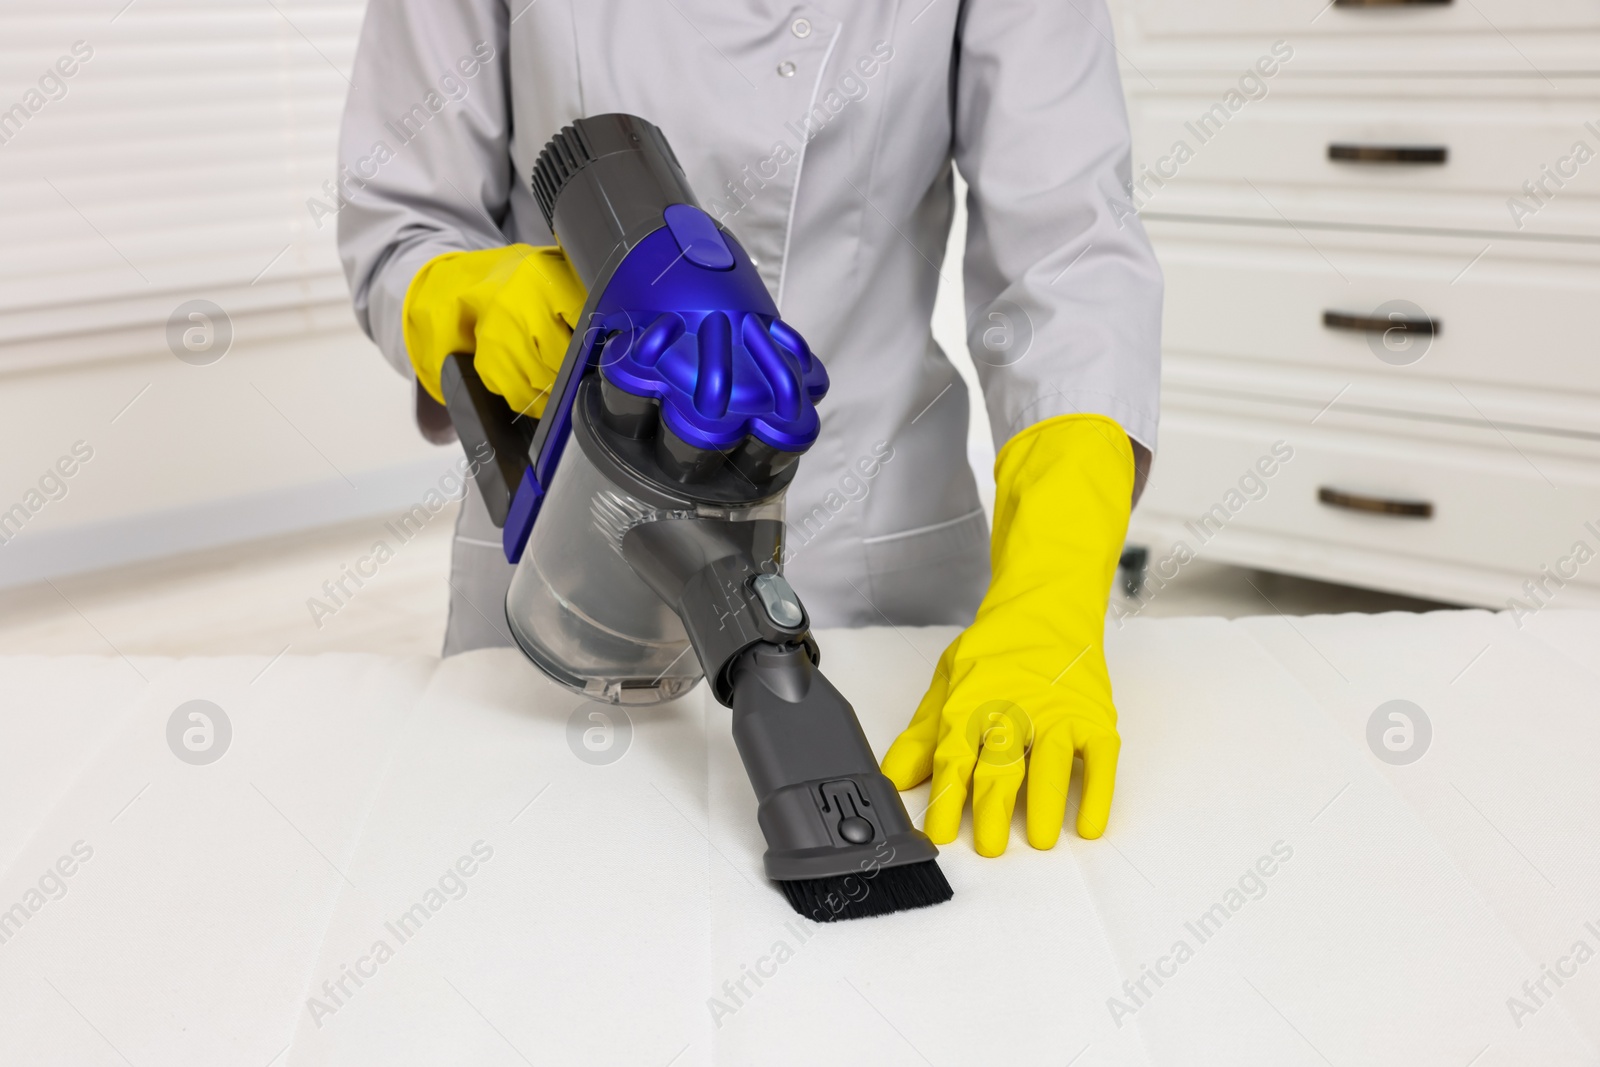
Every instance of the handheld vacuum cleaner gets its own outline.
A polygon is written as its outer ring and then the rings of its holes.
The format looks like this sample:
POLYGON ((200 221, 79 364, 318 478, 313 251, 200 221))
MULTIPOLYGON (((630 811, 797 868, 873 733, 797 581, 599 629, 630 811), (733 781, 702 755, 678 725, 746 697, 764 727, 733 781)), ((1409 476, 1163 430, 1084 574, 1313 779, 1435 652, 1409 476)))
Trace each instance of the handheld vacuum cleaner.
POLYGON ((594 700, 626 705, 652 704, 681 696, 705 677, 715 698, 732 709, 733 736, 758 800, 758 820, 766 840, 765 869, 798 912, 819 921, 869 916, 943 902, 953 896, 928 838, 913 827, 895 787, 882 774, 850 704, 822 674, 806 610, 782 573, 783 495, 821 428, 815 406, 828 390, 828 375, 800 335, 783 320, 748 256, 734 237, 701 210, 667 141, 656 126, 632 115, 612 114, 578 120, 555 135, 538 158, 531 181, 540 209, 589 295, 541 420, 516 414, 475 375, 470 355, 451 355, 442 374, 449 415, 469 456, 492 456, 474 475, 515 570, 505 604, 508 627, 524 653, 551 679, 594 700))

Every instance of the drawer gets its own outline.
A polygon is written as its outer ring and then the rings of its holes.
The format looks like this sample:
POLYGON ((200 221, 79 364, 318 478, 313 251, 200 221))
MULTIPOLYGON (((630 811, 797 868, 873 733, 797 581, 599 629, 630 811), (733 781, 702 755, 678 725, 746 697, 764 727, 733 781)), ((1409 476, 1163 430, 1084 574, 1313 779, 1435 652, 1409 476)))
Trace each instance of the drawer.
POLYGON ((1240 69, 1277 40, 1291 42, 1303 69, 1382 72, 1481 71, 1540 78, 1600 69, 1600 7, 1591 0, 1445 0, 1441 2, 1335 2, 1311 0, 1111 0, 1125 66, 1133 70, 1240 69))
POLYGON ((1287 227, 1154 222, 1148 227, 1167 280, 1162 346, 1170 356, 1238 363, 1235 380, 1248 382, 1251 364, 1319 372, 1324 402, 1342 387, 1355 388, 1348 400, 1394 393, 1398 406, 1447 417, 1504 419, 1535 427, 1600 436, 1600 360, 1594 359, 1593 310, 1600 283, 1600 249, 1403 234, 1294 230, 1287 227))
POLYGON ((1154 541, 1160 555, 1182 540, 1194 556, 1285 569, 1460 601, 1501 607, 1546 566, 1568 573, 1567 606, 1580 606, 1571 587, 1586 586, 1587 604, 1600 607, 1600 444, 1583 460, 1511 448, 1489 430, 1475 441, 1446 444, 1417 438, 1390 423, 1323 425, 1298 412, 1248 419, 1179 402, 1164 408, 1160 451, 1135 523, 1135 534, 1154 541), (1570 557, 1581 540, 1597 557, 1581 566, 1570 557))
POLYGON ((1473 232, 1506 237, 1586 237, 1600 241, 1600 85, 1585 83, 1558 94, 1543 83, 1486 79, 1422 79, 1418 80, 1295 78, 1285 72, 1247 84, 1255 100, 1239 94, 1235 81, 1199 78, 1163 79, 1161 92, 1135 82, 1128 85, 1135 165, 1134 207, 1155 217, 1183 215, 1473 232))
POLYGON ((1412 0, 1365 0, 1356 0, 1219 0, 1199 4, 1190 0, 1124 0, 1122 6, 1146 35, 1155 38, 1166 37, 1277 36, 1292 39, 1311 36, 1407 37, 1414 45, 1442 37, 1532 33, 1563 33, 1600 30, 1600 7, 1591 0, 1412 0))

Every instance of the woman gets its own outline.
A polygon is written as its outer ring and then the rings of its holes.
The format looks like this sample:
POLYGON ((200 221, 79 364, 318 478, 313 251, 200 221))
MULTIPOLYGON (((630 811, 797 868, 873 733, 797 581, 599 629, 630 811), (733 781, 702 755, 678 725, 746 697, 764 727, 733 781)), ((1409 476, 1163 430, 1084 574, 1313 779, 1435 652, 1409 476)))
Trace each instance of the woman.
MULTIPOLYGON (((1124 205, 1130 140, 1108 17, 1100 1, 977 0, 790 6, 674 0, 659 4, 554 0, 371 0, 341 137, 340 245, 360 322, 394 365, 437 398, 439 365, 449 351, 474 350, 479 373, 516 408, 539 413, 583 297, 539 213, 528 185, 536 155, 553 133, 580 115, 636 113, 662 128, 704 205, 749 251, 784 314, 824 359, 833 384, 822 410, 823 430, 789 493, 788 573, 819 626, 971 623, 941 657, 926 696, 883 764, 902 790, 934 776, 925 830, 938 844, 955 839, 970 785, 977 851, 1000 855, 1027 765, 1029 843, 1049 849, 1060 834, 1075 753, 1086 768, 1077 832, 1096 838, 1108 820, 1119 742, 1102 645, 1104 613, 1126 524, 1156 436, 1161 276, 1145 236, 1124 205), (970 334, 998 451, 995 526, 989 534, 965 454, 968 393, 933 339, 929 323, 953 204, 952 163, 970 185, 965 281, 970 334)), ((499 621, 510 571, 481 501, 469 496, 456 531, 447 653, 510 641, 499 621)))

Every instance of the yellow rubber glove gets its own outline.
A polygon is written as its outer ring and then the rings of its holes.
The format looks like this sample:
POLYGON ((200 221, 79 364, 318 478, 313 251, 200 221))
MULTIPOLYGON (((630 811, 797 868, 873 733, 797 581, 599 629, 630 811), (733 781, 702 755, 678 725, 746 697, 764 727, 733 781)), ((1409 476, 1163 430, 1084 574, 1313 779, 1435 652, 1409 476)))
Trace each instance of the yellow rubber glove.
POLYGON ((443 403, 439 376, 446 356, 460 352, 475 354, 475 369, 489 389, 502 396, 515 411, 540 417, 585 301, 585 291, 559 247, 518 245, 485 250, 447 253, 428 261, 415 275, 407 291, 403 312, 404 338, 420 384, 436 400, 443 403))
POLYGON ((973 623, 942 654, 933 679, 910 724, 885 754, 882 771, 902 791, 934 776, 924 830, 933 842, 946 845, 958 835, 970 780, 972 785, 974 841, 979 854, 996 857, 1005 851, 1017 795, 1027 769, 1027 837, 1034 848, 1051 849, 1061 833, 1075 754, 1083 758, 1084 772, 1076 830, 1084 838, 1100 837, 1108 821, 1120 744, 1103 646, 1104 618, 1129 518, 1135 462, 1128 437, 1116 422, 1098 415, 1067 415, 1037 424, 1007 442, 996 461, 997 497, 991 549, 992 581, 973 623))

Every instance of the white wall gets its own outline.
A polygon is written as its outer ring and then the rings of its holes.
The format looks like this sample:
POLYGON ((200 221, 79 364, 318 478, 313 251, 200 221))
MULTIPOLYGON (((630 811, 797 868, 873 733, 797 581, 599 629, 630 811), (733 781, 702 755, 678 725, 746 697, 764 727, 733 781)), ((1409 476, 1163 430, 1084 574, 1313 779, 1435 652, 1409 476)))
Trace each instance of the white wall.
POLYGON ((328 219, 319 228, 307 205, 332 175, 336 134, 362 0, 267 4, 254 0, 56 0, 0 9, 0 277, 0 518, 11 510, 12 523, 0 528, 0 586, 395 509, 418 499, 455 455, 421 441, 411 422, 411 386, 390 370, 354 325, 328 219), (176 309, 199 298, 219 306, 234 337, 225 357, 207 366, 175 357, 167 325, 176 309), (94 454, 61 488, 46 473, 79 442, 94 454))

